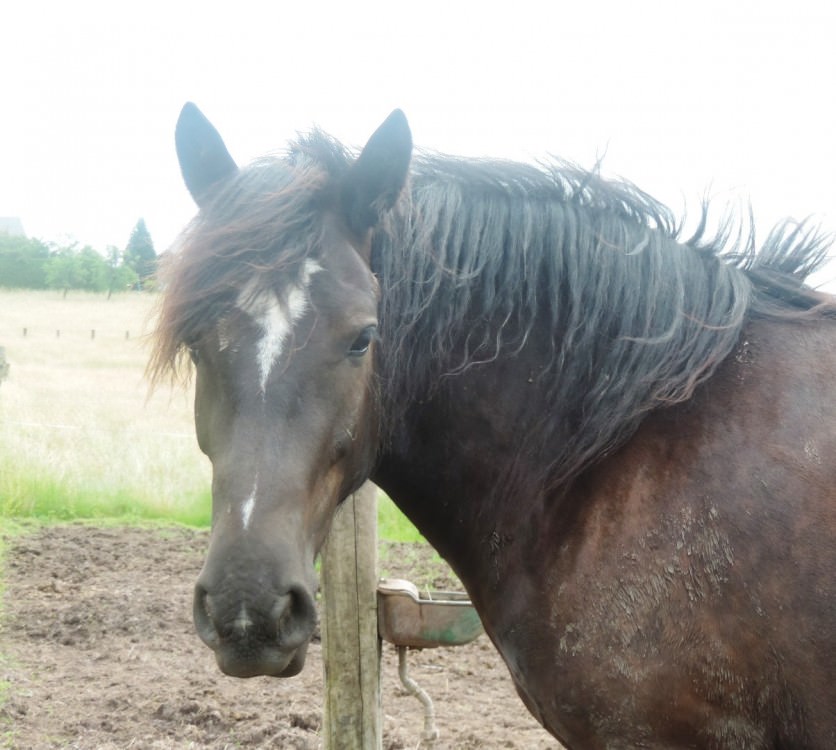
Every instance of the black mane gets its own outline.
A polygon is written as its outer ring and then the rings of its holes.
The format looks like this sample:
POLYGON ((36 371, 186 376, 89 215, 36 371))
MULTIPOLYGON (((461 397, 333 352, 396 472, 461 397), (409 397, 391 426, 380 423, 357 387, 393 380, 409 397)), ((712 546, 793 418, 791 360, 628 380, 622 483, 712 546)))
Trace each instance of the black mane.
POLYGON ((775 230, 757 253, 752 233, 731 240, 732 221, 725 221, 716 237, 706 238, 707 206, 695 235, 685 240, 670 210, 628 182, 606 181, 598 175, 558 161, 544 166, 424 155, 416 160, 410 189, 389 224, 376 238, 373 267, 382 282, 380 367, 386 424, 397 425, 404 406, 430 397, 447 376, 517 353, 536 339, 543 356, 539 377, 552 407, 524 442, 547 447, 553 461, 544 470, 548 483, 562 483, 625 441, 647 411, 686 400, 734 349, 745 321, 752 317, 811 317, 834 313, 833 304, 803 284, 803 279, 825 259, 826 239, 802 223, 787 222, 775 230))

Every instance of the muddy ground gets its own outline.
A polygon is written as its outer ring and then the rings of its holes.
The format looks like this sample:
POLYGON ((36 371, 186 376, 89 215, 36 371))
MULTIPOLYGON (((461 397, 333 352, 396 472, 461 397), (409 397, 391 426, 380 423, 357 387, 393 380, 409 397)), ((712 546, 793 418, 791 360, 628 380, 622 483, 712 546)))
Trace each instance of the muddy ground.
MULTIPOLYGON (((322 666, 319 642, 312 644, 305 670, 297 678, 239 680, 221 675, 210 652, 195 636, 191 621, 191 593, 207 542, 207 533, 179 528, 166 529, 108 528, 72 525, 47 527, 6 540, 0 672, 0 746, 23 749, 68 748, 90 749, 281 748, 305 750, 321 747, 322 666)), ((433 698, 441 737, 436 748, 518 748, 528 750, 559 747, 525 710, 498 655, 484 635, 467 646, 410 653, 410 673, 433 698)), ((383 658, 384 749, 419 748, 423 719, 421 705, 399 685, 395 650, 385 644, 383 658)), ((381 568, 387 575, 404 577, 431 588, 458 587, 428 549, 416 544, 382 550, 381 568)))

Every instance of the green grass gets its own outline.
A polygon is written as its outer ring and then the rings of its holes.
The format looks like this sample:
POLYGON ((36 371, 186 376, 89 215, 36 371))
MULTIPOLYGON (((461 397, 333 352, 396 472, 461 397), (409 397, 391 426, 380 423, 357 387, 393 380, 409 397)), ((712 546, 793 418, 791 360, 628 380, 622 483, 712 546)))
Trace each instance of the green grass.
POLYGON ((425 541, 418 531, 388 497, 381 491, 378 496, 378 534, 379 538, 386 541, 401 542, 421 542, 425 541))
MULTIPOLYGON (((0 517, 59 521, 119 518, 127 522, 160 519, 202 528, 211 524, 211 465, 199 450, 194 435, 191 388, 159 388, 151 395, 143 375, 149 351, 147 338, 156 301, 154 295, 130 293, 112 296, 78 293, 12 291, 0 289, 0 341, 11 367, 8 379, 0 385, 0 517)), ((379 506, 379 537, 389 541, 420 541, 420 535, 389 499, 381 495, 379 506)))
POLYGON ((39 476, 18 472, 15 477, 16 467, 4 466, 0 463, 0 472, 4 473, 3 486, 8 487, 14 481, 14 491, 4 495, 1 512, 3 516, 10 518, 29 518, 52 522, 118 518, 126 522, 165 519, 177 523, 195 527, 205 527, 211 523, 210 507, 211 500, 208 488, 189 497, 178 495, 176 504, 165 507, 148 501, 141 492, 126 486, 107 487, 98 485, 95 481, 66 483, 53 476, 39 476))

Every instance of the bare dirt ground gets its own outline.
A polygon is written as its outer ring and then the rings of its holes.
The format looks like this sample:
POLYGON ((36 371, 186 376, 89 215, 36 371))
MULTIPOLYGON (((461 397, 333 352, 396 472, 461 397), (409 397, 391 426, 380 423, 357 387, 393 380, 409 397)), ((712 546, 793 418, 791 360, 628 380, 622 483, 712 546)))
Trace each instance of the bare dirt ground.
MULTIPOLYGON (((191 592, 207 542, 207 533, 183 529, 110 528, 71 525, 47 527, 6 540, 0 672, 0 746, 30 750, 50 748, 106 749, 265 748, 313 749, 321 747, 320 733, 323 684, 320 645, 313 643, 304 672, 296 678, 239 680, 221 675, 209 650, 198 641, 191 624, 191 592)), ((561 747, 528 714, 514 690, 505 667, 485 635, 467 646, 410 653, 410 673, 433 698, 441 736, 436 748, 522 748, 529 750, 561 747)), ((399 684, 395 649, 385 645, 383 657, 384 749, 419 748, 423 719, 421 707, 399 684)), ((433 588, 457 586, 435 568, 435 580, 417 580, 413 574, 432 553, 418 544, 385 553, 382 566, 388 575, 404 577, 433 588)))

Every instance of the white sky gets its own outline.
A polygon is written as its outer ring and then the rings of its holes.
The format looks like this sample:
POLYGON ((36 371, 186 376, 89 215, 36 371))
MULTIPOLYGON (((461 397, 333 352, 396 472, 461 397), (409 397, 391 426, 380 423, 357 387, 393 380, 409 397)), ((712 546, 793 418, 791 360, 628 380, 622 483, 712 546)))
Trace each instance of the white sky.
MULTIPOLYGON (((275 0, 268 2, 118 2, 10 0, 0 15, 3 40, 0 49, 0 215, 20 217, 29 235, 56 242, 72 238, 102 250, 110 244, 123 248, 138 217, 144 217, 159 253, 167 247, 194 212, 180 177, 173 148, 173 126, 184 100, 194 100, 218 127, 239 164, 281 147, 298 131, 317 124, 349 145, 360 145, 394 106, 405 110, 418 145, 452 153, 534 159, 551 152, 589 166, 605 151, 604 174, 625 176, 679 212, 710 190, 718 205, 751 201, 761 236, 780 217, 816 215, 828 230, 836 230, 836 8, 832 0, 617 1, 413 2, 353 0, 334 3, 275 0)), ((823 279, 836 289, 835 267, 823 279)))

